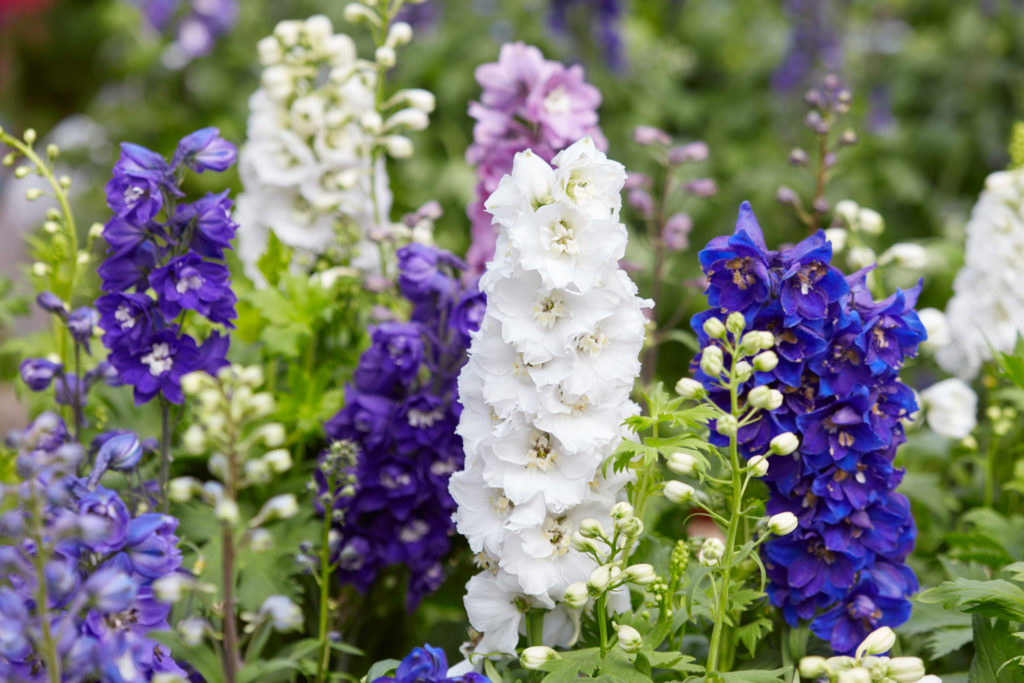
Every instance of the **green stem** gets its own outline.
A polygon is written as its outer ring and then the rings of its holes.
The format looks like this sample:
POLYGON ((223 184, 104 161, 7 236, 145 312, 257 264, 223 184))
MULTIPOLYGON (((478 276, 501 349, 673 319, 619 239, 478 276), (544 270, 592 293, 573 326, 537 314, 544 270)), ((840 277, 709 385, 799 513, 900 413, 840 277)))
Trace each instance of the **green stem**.
MULTIPOLYGON (((224 654, 223 665, 226 683, 235 683, 239 665, 239 642, 235 610, 235 538, 232 523, 225 523, 222 532, 222 576, 224 593, 222 623, 224 654)), ((239 437, 237 425, 231 423, 228 443, 229 447, 225 449, 228 465, 225 496, 232 501, 237 501, 239 473, 238 454, 235 447, 239 437)))
POLYGON ((600 645, 602 656, 606 653, 608 649, 607 616, 606 601, 606 593, 602 593, 596 600, 595 609, 595 616, 598 623, 600 638, 600 645))
POLYGON ((531 609, 527 615, 527 638, 530 646, 538 646, 543 644, 543 627, 545 610, 537 609, 531 609))
MULTIPOLYGON (((319 618, 319 625, 320 651, 317 678, 318 683, 323 683, 326 679, 329 668, 331 652, 328 640, 328 621, 330 581, 333 568, 330 557, 330 551, 331 509, 325 507, 321 538, 319 587, 320 591, 319 618)), ((328 491, 333 491, 336 484, 332 475, 328 483, 328 491)))
POLYGON ((990 508, 994 507, 996 490, 996 475, 995 471, 996 465, 996 453, 998 442, 998 438, 993 438, 990 443, 985 456, 985 506, 990 508))
POLYGON ((169 406, 167 400, 161 396, 160 400, 161 416, 161 431, 159 477, 160 493, 163 514, 167 514, 169 509, 169 499, 167 493, 170 463, 170 447, 171 431, 169 417, 169 406))
POLYGON ((48 614, 48 603, 47 580, 45 574, 45 567, 47 559, 44 555, 43 551, 45 547, 42 528, 44 512, 42 508, 40 492, 36 491, 34 479, 31 484, 31 495, 34 507, 33 515, 34 529, 33 538, 36 548, 32 558, 36 572, 36 608, 40 623, 42 638, 42 657, 47 673, 49 683, 58 683, 62 680, 60 659, 57 652, 57 645, 50 628, 50 618, 48 614))

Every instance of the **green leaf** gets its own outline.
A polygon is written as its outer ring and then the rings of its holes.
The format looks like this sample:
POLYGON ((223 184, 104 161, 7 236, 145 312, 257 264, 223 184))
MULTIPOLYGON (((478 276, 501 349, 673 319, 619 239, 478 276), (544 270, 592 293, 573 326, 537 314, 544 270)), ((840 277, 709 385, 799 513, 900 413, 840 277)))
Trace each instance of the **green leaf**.
POLYGON ((786 675, 792 672, 792 667, 783 667, 773 670, 744 670, 729 672, 720 675, 725 681, 731 683, 777 683, 780 681, 788 681, 786 675))
POLYGON ((693 663, 695 661, 694 657, 677 652, 673 652, 653 651, 655 652, 644 652, 653 668, 669 669, 684 673, 700 673, 705 669, 701 666, 693 663))
POLYGON ((922 602, 942 603, 947 609, 954 609, 964 612, 1019 621, 1024 621, 1024 590, 1014 584, 1004 580, 979 581, 968 579, 959 579, 952 581, 948 581, 924 592, 918 599, 922 602))
POLYGON ((386 659, 374 663, 370 668, 366 676, 366 681, 372 681, 380 677, 386 676, 396 670, 401 661, 396 659, 386 659))
POLYGON ((1003 668, 1004 664, 1020 655, 1020 645, 1012 639, 1008 623, 998 619, 994 621, 976 614, 973 620, 975 656, 972 662, 969 677, 970 683, 1024 683, 1024 670, 1015 662, 1003 668))
POLYGON ((651 678, 639 671, 632 660, 620 649, 616 647, 608 652, 601 666, 599 680, 607 678, 618 683, 651 683, 651 678))
POLYGON ((257 265, 260 272, 266 279, 270 286, 276 288, 280 280, 281 274, 286 271, 292 261, 292 250, 281 242, 271 229, 266 250, 258 260, 257 265))
POLYGON ((753 657, 756 653, 757 644, 764 638, 764 636, 772 631, 773 625, 771 621, 765 617, 759 617, 751 622, 740 626, 736 631, 737 636, 753 657))
POLYGON ((601 663, 601 654, 599 648, 589 648, 581 650, 560 652, 560 658, 546 662, 538 668, 548 673, 542 680, 546 683, 573 683, 581 673, 589 677, 601 663))
POLYGON ((973 629, 969 626, 936 629, 926 636, 926 646, 932 659, 937 659, 958 650, 973 640, 973 629))
POLYGON ((484 659, 484 672, 488 679, 493 683, 504 683, 504 679, 499 673, 493 663, 490 659, 484 659))
POLYGON ((237 683, 252 683, 274 673, 290 670, 301 670, 302 668, 299 663, 289 659, 271 659, 269 660, 257 660, 246 665, 238 672, 237 679, 237 683))
POLYGON ((203 676, 207 683, 223 683, 223 673, 220 661, 216 653, 205 644, 195 645, 188 645, 181 640, 177 633, 170 631, 153 631, 147 634, 149 638, 165 645, 170 649, 175 659, 187 661, 203 676))

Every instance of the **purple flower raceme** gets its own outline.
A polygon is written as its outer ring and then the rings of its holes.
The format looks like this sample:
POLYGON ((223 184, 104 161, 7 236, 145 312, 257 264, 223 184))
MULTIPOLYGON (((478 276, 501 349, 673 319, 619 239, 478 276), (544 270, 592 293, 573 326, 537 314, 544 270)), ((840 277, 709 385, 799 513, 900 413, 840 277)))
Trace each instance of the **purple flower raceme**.
POLYGON ((555 31, 564 36, 569 34, 575 19, 579 19, 578 33, 594 37, 609 69, 619 70, 624 64, 621 30, 621 20, 623 13, 622 0, 550 0, 549 24, 555 31))
POLYGON ((466 208, 471 222, 472 243, 467 254, 471 274, 479 274, 493 255, 497 233, 491 225, 491 216, 484 211, 484 202, 496 189, 502 177, 511 172, 515 154, 529 149, 549 162, 559 151, 586 136, 591 136, 600 150, 607 149, 607 143, 598 125, 597 109, 601 102, 601 92, 585 81, 583 68, 578 65, 568 67, 558 62, 546 60, 538 48, 518 42, 503 45, 497 62, 478 65, 474 76, 483 89, 479 102, 470 103, 469 114, 474 120, 474 141, 466 151, 466 160, 478 168, 477 199, 466 208))
POLYGON ((108 680, 123 683, 143 683, 158 673, 186 675, 164 647, 148 637, 149 631, 169 629, 170 606, 154 599, 153 581, 179 572, 181 563, 175 532, 178 520, 162 514, 144 514, 134 517, 117 493, 96 484, 108 463, 124 465, 140 447, 137 436, 126 432, 106 439, 90 480, 79 479, 74 472, 83 456, 82 448, 72 440, 59 416, 44 412, 24 431, 13 433, 7 441, 18 450, 19 484, 3 485, 2 497, 19 501, 17 506, 0 516, 0 559, 9 584, 0 589, 0 678, 6 681, 46 681, 49 654, 36 648, 43 641, 41 628, 44 618, 49 626, 64 681, 108 680), (39 602, 38 582, 34 563, 41 558, 47 598, 45 605, 39 602))
POLYGON ((827 73, 838 72, 843 65, 844 59, 839 28, 842 24, 845 5, 837 0, 787 0, 782 5, 792 24, 788 49, 783 61, 772 74, 772 87, 778 92, 787 92, 808 84, 816 76, 815 71, 819 69, 827 73))
MULTIPOLYGON (((398 250, 400 291, 413 305, 410 322, 383 322, 371 330, 371 345, 361 357, 346 393, 345 407, 324 426, 330 441, 344 442, 356 451, 352 493, 337 498, 340 539, 336 547, 339 579, 366 591, 384 567, 401 563, 411 570, 406 606, 414 608, 423 596, 437 589, 444 578, 441 563, 450 546, 455 505, 448 491, 448 476, 463 466, 462 440, 454 433, 462 406, 456 401, 456 378, 465 360, 470 333, 480 326, 483 300, 476 287, 461 284, 458 277, 467 265, 449 253, 414 243, 398 250)), ((326 492, 326 477, 317 476, 321 495, 326 492)))
POLYGON ((136 405, 160 396, 174 404, 182 401, 180 378, 193 370, 215 371, 226 363, 227 337, 214 333, 201 343, 184 332, 181 322, 190 314, 200 315, 214 323, 233 328, 236 298, 231 289, 230 274, 223 260, 237 229, 230 215, 232 204, 226 193, 210 194, 188 203, 178 185, 186 170, 219 172, 231 167, 235 158, 235 146, 221 138, 215 128, 204 128, 183 138, 170 163, 155 153, 126 142, 107 188, 108 204, 114 213, 103 234, 109 245, 107 258, 98 270, 105 294, 97 300, 98 320, 110 361, 123 382, 133 385, 136 405))
MULTIPOLYGON (((907 499, 895 490, 904 472, 893 465, 896 449, 905 439, 901 422, 917 409, 912 391, 900 382, 898 374, 906 358, 914 356, 926 333, 913 308, 921 285, 876 303, 865 287, 866 269, 847 277, 830 265, 832 250, 822 231, 787 249, 768 251, 760 228, 748 203, 742 204, 734 235, 714 238, 698 256, 709 284, 707 294, 711 309, 694 317, 692 324, 703 346, 715 343, 703 329, 704 321, 737 311, 745 315, 748 328, 773 332, 778 364, 770 370, 757 372, 751 381, 778 389, 784 396, 783 406, 739 430, 740 447, 747 458, 767 451, 773 438, 787 431, 799 436, 800 447, 791 454, 772 455, 765 481, 769 488, 768 515, 789 511, 800 519, 796 532, 770 540, 763 548, 771 601, 791 625, 811 619, 811 629, 841 654, 851 654, 868 633, 881 626, 897 627, 910 617, 909 595, 917 590, 917 578, 905 562, 917 534, 907 499)), ((712 392, 716 385, 698 369, 695 376, 712 392)))
POLYGON ((426 644, 422 647, 416 647, 402 660, 393 676, 376 678, 370 683, 488 683, 490 679, 478 673, 470 672, 461 675, 449 677, 448 672, 448 664, 446 656, 442 649, 426 644))
POLYGON ((238 7, 238 0, 131 0, 132 4, 139 6, 148 23, 159 32, 173 31, 175 35, 175 46, 186 58, 191 59, 206 55, 211 51, 218 37, 230 31, 237 21, 238 7))

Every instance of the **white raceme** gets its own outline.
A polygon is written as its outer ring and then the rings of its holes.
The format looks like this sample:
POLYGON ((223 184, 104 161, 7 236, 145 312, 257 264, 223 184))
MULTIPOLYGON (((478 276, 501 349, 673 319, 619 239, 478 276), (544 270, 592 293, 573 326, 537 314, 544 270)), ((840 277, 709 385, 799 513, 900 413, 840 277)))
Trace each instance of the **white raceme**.
POLYGON ((965 264, 954 280, 954 294, 947 305, 946 311, 951 339, 948 345, 937 350, 936 357, 942 367, 964 379, 975 377, 982 363, 991 358, 990 348, 1003 352, 1012 352, 1019 334, 1024 333, 1024 290, 1020 276, 1024 266, 1024 168, 990 174, 966 227, 965 264))
MULTIPOLYGON (((638 297, 636 287, 617 265, 625 250, 627 234, 619 219, 624 169, 599 151, 587 137, 556 156, 550 166, 530 151, 517 154, 513 169, 486 203, 499 230, 496 254, 479 283, 488 300, 485 317, 471 344, 469 361, 459 377, 460 401, 464 407, 458 430, 466 452, 465 469, 452 475, 450 490, 459 507, 454 519, 486 570, 469 581, 465 603, 472 626, 485 635, 476 648, 477 653, 514 653, 524 625, 524 614, 532 607, 551 609, 544 619, 544 644, 567 645, 574 636, 579 613, 562 602, 567 589, 586 581, 597 564, 573 545, 581 524, 614 527, 608 510, 624 497, 625 475, 601 476, 600 467, 624 436, 623 420, 639 410, 628 398, 640 368, 638 358, 644 339, 643 307, 651 305, 638 297)), ((629 598, 622 589, 610 596, 616 605, 629 598)), ((583 594, 570 601, 576 608, 586 603, 583 594)))
POLYGON ((963 381, 957 378, 950 378, 934 384, 920 392, 921 403, 926 412, 927 423, 930 428, 941 435, 953 439, 963 439, 973 431, 977 424, 977 415, 978 399, 976 393, 963 381))

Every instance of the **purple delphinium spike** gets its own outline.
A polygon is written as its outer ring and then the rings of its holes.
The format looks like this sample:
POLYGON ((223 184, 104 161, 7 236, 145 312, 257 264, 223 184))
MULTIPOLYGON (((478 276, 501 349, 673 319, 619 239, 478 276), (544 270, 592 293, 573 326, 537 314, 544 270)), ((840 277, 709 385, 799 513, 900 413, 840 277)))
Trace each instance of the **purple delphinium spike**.
MULTIPOLYGON (((345 407, 324 426, 330 440, 347 442, 357 453, 353 470, 354 492, 337 500, 335 508, 342 520, 336 553, 339 579, 365 592, 385 566, 404 563, 410 570, 407 606, 412 610, 424 596, 437 589, 444 577, 440 562, 449 549, 454 526, 450 518, 455 506, 447 488, 449 475, 463 466, 461 438, 454 434, 461 408, 456 399, 456 378, 465 360, 470 333, 479 328, 484 301, 475 285, 465 286, 458 281, 465 264, 447 252, 413 243, 398 251, 400 293, 414 305, 410 322, 383 322, 371 331, 371 346, 362 355, 346 392, 345 407)), ((326 490, 324 477, 318 477, 322 495, 326 490)))
MULTIPOLYGON (((744 457, 765 454, 772 438, 786 431, 799 435, 800 447, 793 455, 773 455, 764 481, 769 487, 768 515, 791 511, 800 521, 796 532, 767 541, 762 553, 769 581, 768 594, 790 625, 811 619, 811 630, 842 654, 852 653, 868 633, 882 626, 896 627, 910 617, 909 595, 919 587, 913 572, 904 564, 917 532, 906 498, 895 490, 904 472, 892 466, 897 447, 906 440, 901 422, 916 410, 914 395, 897 377, 905 358, 912 357, 926 334, 913 308, 920 286, 874 303, 863 284, 864 272, 846 278, 831 265, 831 246, 820 231, 787 250, 769 251, 749 204, 743 203, 734 235, 714 238, 698 256, 708 281, 707 297, 713 308, 694 317, 691 323, 703 346, 715 343, 703 330, 703 322, 712 316, 723 320, 733 310, 742 313, 751 329, 772 331, 779 363, 771 372, 757 372, 750 382, 778 389, 784 396, 782 407, 741 428, 738 437, 744 457)), ((694 372, 716 399, 717 384, 699 370, 699 356, 694 372)))
POLYGON ((109 245, 107 259, 98 269, 104 293, 96 302, 103 343, 110 352, 109 361, 123 382, 133 385, 136 404, 144 403, 159 395, 173 403, 182 402, 181 377, 194 370, 214 371, 226 363, 227 339, 215 332, 202 344, 181 329, 187 314, 201 315, 213 323, 233 328, 236 298, 232 291, 229 272, 223 260, 237 229, 230 217, 231 202, 226 192, 207 195, 188 203, 178 184, 185 168, 197 172, 226 170, 235 159, 235 148, 213 128, 204 128, 181 139, 171 164, 150 150, 126 143, 108 186, 108 203, 115 214, 102 233, 109 245))
POLYGON ((623 43, 621 33, 621 23, 623 8, 621 0, 551 0, 549 18, 549 26, 562 37, 572 37, 571 25, 573 17, 581 20, 578 33, 594 37, 608 68, 619 71, 624 65, 623 43))
POLYGON ((466 160, 477 167, 478 182, 476 190, 477 199, 466 208, 471 222, 472 243, 467 253, 470 275, 479 274, 493 255, 497 233, 491 225, 491 217, 483 209, 484 200, 495 191, 502 176, 511 172, 515 153, 530 149, 548 162, 557 152, 587 135, 591 136, 600 150, 607 149, 607 143, 598 126, 597 109, 601 102, 600 92, 585 81, 583 68, 578 65, 567 67, 558 62, 545 60, 539 49, 520 43, 503 44, 497 62, 478 65, 474 76, 483 89, 479 102, 470 102, 469 113, 475 120, 474 141, 466 151, 466 160))

